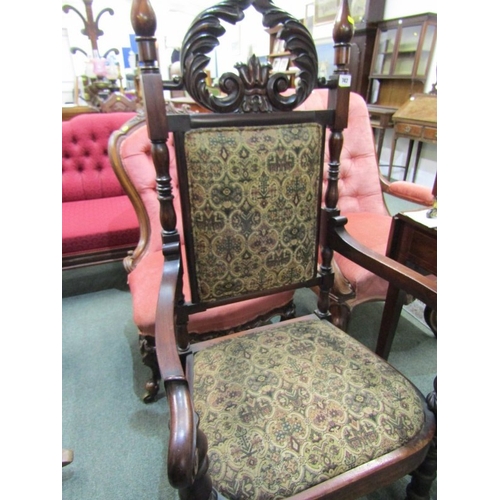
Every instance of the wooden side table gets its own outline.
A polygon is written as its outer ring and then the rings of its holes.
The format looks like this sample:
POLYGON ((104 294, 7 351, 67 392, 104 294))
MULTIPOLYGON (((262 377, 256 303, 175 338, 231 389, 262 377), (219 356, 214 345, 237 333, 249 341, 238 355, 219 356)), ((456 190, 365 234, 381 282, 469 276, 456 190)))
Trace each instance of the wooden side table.
POLYGON ((369 104, 367 106, 371 125, 374 132, 377 130, 376 146, 377 158, 378 163, 380 164, 380 160, 386 129, 393 127, 393 123, 392 118, 394 114, 399 108, 369 104))
MULTIPOLYGON (((387 252, 387 256, 425 275, 432 275, 437 277, 437 219, 428 219, 426 215, 427 209, 396 214, 393 218, 387 252)), ((404 293, 395 286, 390 284, 388 289, 376 349, 376 353, 384 359, 388 358, 401 312, 404 300, 404 293)))
POLYGON ((423 143, 437 144, 437 96, 433 94, 415 94, 402 106, 393 114, 392 119, 394 123, 394 129, 388 175, 389 181, 392 173, 393 164, 397 141, 400 137, 409 139, 409 145, 406 158, 404 176, 404 180, 407 180, 414 143, 417 142, 417 149, 415 159, 412 182, 415 182, 417 170, 423 143))

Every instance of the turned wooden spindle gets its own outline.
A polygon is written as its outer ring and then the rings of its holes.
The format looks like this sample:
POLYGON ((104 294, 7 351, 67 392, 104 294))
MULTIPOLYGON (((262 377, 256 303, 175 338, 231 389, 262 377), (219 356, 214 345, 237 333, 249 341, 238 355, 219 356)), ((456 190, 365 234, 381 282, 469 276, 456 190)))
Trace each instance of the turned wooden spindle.
MULTIPOLYGON (((348 70, 350 51, 350 42, 354 32, 354 28, 347 0, 342 0, 341 4, 334 23, 333 32, 334 64, 334 81, 329 83, 329 108, 335 109, 334 122, 329 125, 330 133, 328 140, 328 147, 329 157, 326 189, 324 195, 323 223, 328 225, 333 218, 341 214, 337 206, 339 196, 338 185, 340 166, 340 156, 343 145, 343 130, 347 127, 349 103, 350 83, 351 79, 348 70)), ((331 242, 322 242, 322 261, 320 265, 320 272, 325 278, 319 294, 317 314, 321 317, 326 317, 330 315, 329 306, 329 293, 333 282, 332 268, 333 248, 331 242)))
POLYGON ((181 274, 180 237, 176 227, 177 220, 173 204, 172 181, 169 170, 170 156, 166 143, 168 139, 168 119, 165 106, 158 103, 164 103, 162 80, 157 61, 155 30, 156 30, 156 17, 149 0, 133 0, 131 15, 132 24, 138 45, 143 99, 152 157, 156 172, 156 185, 160 208, 160 219, 162 230, 162 249, 164 257, 163 277, 158 300, 158 312, 156 319, 156 350, 161 376, 164 382, 169 407, 179 410, 172 415, 181 415, 180 420, 171 420, 171 432, 169 438, 168 465, 168 475, 170 483, 179 490, 180 499, 208 498, 212 489, 210 478, 206 473, 208 466, 206 437, 197 427, 197 419, 189 392, 189 383, 186 375, 185 356, 189 348, 185 324, 175 334, 170 327, 176 305, 182 300, 182 284, 179 278, 181 274), (178 348, 178 352, 170 348, 174 334, 178 348))

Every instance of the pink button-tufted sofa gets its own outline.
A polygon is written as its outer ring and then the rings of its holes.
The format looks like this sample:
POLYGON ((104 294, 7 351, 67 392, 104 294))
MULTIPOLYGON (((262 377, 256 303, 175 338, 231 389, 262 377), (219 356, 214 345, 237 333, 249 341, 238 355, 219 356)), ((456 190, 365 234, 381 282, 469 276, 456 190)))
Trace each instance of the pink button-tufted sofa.
POLYGON ((113 131, 118 129, 136 114, 131 112, 119 112, 115 113, 102 113, 82 114, 62 123, 62 268, 71 268, 96 263, 123 259, 129 251, 136 247, 139 237, 139 225, 133 206, 118 181, 108 158, 108 140, 113 131))

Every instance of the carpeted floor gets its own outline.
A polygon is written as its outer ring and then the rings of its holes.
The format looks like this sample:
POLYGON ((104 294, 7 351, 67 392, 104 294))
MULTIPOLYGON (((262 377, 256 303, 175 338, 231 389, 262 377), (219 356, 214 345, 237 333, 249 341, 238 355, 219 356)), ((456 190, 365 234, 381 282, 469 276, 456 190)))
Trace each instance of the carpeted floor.
MULTIPOLYGON (((131 298, 125 283, 125 275, 119 263, 77 271, 63 271, 62 333, 62 446, 74 450, 74 462, 62 470, 62 498, 66 500, 168 500, 176 498, 164 471, 166 437, 168 433, 167 410, 164 397, 149 406, 142 402, 143 385, 150 371, 142 365, 138 349, 136 328, 132 321, 131 298)), ((426 394, 431 390, 434 377, 437 372, 437 342, 430 329, 412 314, 404 309, 389 360, 426 394)), ((374 348, 382 311, 383 303, 373 302, 355 308, 348 332, 369 347, 374 348)), ((404 499, 404 490, 409 478, 405 478, 364 498, 368 500, 404 499)), ((315 296, 308 290, 299 290, 296 296, 298 314, 308 312, 315 307, 315 296)), ((438 498, 435 484, 432 499, 438 498)))

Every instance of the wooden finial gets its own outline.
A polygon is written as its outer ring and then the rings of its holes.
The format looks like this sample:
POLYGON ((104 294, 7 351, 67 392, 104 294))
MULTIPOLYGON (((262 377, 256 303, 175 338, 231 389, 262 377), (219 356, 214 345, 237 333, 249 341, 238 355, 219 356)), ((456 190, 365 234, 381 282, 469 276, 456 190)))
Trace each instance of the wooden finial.
POLYGON ((333 27, 334 53, 334 63, 338 72, 347 72, 347 66, 349 62, 350 54, 350 44, 354 31, 354 22, 349 10, 348 0, 342 0, 333 27))
POLYGON ((156 29, 156 16, 149 0, 133 0, 131 11, 131 21, 135 34, 142 37, 150 37, 154 36, 156 29))

